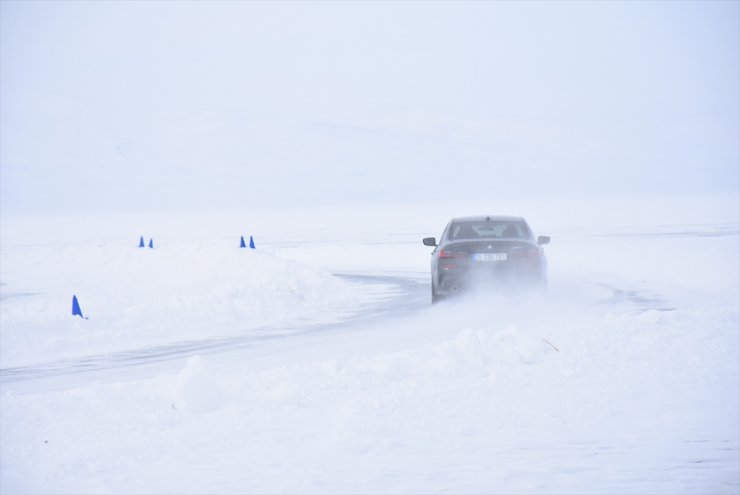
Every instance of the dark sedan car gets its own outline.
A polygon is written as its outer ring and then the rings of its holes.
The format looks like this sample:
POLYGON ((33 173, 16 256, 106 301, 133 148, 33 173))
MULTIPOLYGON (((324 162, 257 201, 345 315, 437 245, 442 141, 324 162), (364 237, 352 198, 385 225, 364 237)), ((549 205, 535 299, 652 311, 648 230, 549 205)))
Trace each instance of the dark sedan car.
POLYGON ((507 291, 528 288, 545 289, 547 282, 547 263, 542 246, 549 243, 550 238, 546 236, 535 237, 525 220, 519 217, 498 216, 456 217, 448 223, 438 243, 433 237, 423 239, 424 245, 436 247, 432 253, 431 269, 432 283, 432 302, 467 289, 485 287, 507 291))

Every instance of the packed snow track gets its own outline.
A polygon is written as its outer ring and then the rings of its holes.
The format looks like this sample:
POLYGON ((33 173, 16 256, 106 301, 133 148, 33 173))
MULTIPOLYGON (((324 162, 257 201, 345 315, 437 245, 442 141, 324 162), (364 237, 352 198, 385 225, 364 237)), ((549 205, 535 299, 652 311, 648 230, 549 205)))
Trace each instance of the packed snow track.
MULTIPOLYGON (((352 327, 374 325, 381 319, 410 313, 428 305, 428 281, 423 279, 386 275, 336 274, 335 276, 354 284, 360 284, 371 288, 378 288, 385 297, 361 304, 353 308, 340 308, 344 316, 339 322, 323 323, 308 320, 296 322, 283 326, 266 326, 249 330, 241 334, 203 339, 195 339, 110 353, 96 354, 29 365, 0 369, 0 383, 6 384, 17 381, 44 378, 55 378, 71 374, 89 373, 106 370, 117 370, 116 376, 127 376, 132 368, 185 358, 194 355, 209 355, 222 353, 237 354, 248 360, 250 353, 259 352, 266 341, 283 340, 299 334, 309 334, 314 332, 333 333, 340 331, 351 331, 352 327)), ((7 293, 2 297, 28 297, 36 294, 19 294, 7 293)))

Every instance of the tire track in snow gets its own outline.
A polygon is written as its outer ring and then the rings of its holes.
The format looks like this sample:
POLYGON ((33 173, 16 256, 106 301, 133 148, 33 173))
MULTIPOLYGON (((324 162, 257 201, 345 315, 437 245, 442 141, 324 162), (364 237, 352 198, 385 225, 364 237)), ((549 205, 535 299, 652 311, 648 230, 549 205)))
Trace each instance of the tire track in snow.
POLYGON ((250 331, 245 334, 201 340, 190 340, 129 350, 56 360, 37 364, 0 369, 0 383, 93 372, 101 370, 135 367, 160 362, 179 359, 196 354, 204 355, 253 347, 262 342, 285 338, 294 335, 322 331, 331 331, 354 324, 406 313, 428 305, 428 282, 423 279, 384 275, 335 274, 339 277, 355 283, 393 287, 388 291, 390 296, 375 304, 352 310, 350 314, 340 321, 332 323, 319 323, 305 321, 277 327, 267 326, 250 331))

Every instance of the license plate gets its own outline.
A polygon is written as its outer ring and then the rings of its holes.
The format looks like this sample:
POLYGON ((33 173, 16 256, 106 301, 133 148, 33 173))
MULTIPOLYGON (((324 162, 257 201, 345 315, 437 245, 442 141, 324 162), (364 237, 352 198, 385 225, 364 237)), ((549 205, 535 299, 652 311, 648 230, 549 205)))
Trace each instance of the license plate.
POLYGON ((478 261, 507 261, 507 253, 475 253, 473 256, 473 260, 478 261))

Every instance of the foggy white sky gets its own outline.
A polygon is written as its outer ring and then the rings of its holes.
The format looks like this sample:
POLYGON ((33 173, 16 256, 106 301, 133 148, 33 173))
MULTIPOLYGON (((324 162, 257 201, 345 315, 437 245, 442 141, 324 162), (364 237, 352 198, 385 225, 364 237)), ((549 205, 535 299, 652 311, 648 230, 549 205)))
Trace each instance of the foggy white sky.
POLYGON ((738 193, 740 158, 740 2, 702 2, 446 3, 336 2, 24 2, 0 1, 0 205, 3 215, 32 212, 224 209, 250 205, 313 205, 408 201, 437 197, 460 198, 656 194, 738 193))

